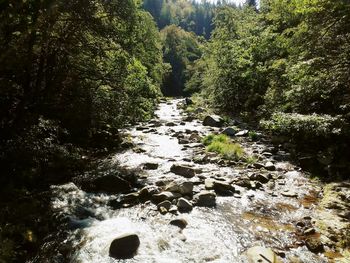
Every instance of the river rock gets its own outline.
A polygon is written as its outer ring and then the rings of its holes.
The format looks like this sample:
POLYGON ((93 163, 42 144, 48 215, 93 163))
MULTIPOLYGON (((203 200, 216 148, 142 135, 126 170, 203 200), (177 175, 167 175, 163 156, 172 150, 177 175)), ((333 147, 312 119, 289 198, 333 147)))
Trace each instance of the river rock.
POLYGON ((194 168, 188 166, 175 164, 171 167, 170 171, 175 174, 180 175, 187 178, 191 178, 195 176, 196 172, 194 168))
POLYGON ((174 219, 170 221, 170 224, 178 227, 182 229, 186 228, 186 227, 188 224, 186 220, 182 218, 176 218, 178 219, 174 219))
POLYGON ((219 195, 224 196, 232 196, 234 194, 235 190, 234 186, 226 182, 220 181, 215 180, 213 184, 213 188, 215 192, 219 195))
POLYGON ((216 195, 214 192, 206 191, 201 191, 201 192, 195 195, 194 197, 194 201, 197 206, 203 206, 212 207, 216 205, 216 195))
POLYGON ((298 194, 295 192, 291 190, 286 190, 280 194, 284 195, 282 196, 289 197, 298 197, 298 194))
POLYGON ((276 169, 275 165, 271 162, 269 161, 267 162, 266 163, 264 167, 265 169, 271 171, 275 171, 276 169))
POLYGON ((267 183, 268 181, 269 183, 269 179, 268 176, 267 176, 263 174, 257 173, 252 174, 249 178, 251 179, 249 180, 254 180, 259 182, 263 184, 267 183))
POLYGON ((161 208, 165 208, 167 211, 170 210, 172 203, 170 201, 166 200, 167 201, 164 201, 158 204, 157 207, 159 211, 161 208))
POLYGON ((176 124, 172 122, 169 122, 165 124, 165 126, 172 127, 176 126, 176 124))
POLYGON ((113 240, 111 244, 109 249, 109 253, 110 257, 112 257, 116 259, 124 259, 131 258, 136 254, 138 247, 139 249, 140 242, 139 237, 135 234, 125 234, 121 236, 120 236, 113 240))
POLYGON ((149 185, 150 186, 146 186, 142 188, 139 192, 140 199, 141 198, 147 198, 151 197, 151 196, 159 193, 159 188, 157 186, 149 185))
POLYGON ((193 187, 193 183, 191 182, 183 182, 173 181, 167 185, 165 189, 166 191, 179 193, 183 195, 192 195, 193 187))
POLYGON ((154 170, 158 169, 158 165, 159 167, 158 163, 146 163, 144 164, 143 165, 143 169, 148 170, 154 170))
POLYGON ((216 115, 209 115, 205 117, 203 123, 204 126, 219 127, 221 127, 222 126, 224 122, 222 118, 220 116, 216 115))
POLYGON ((186 212, 192 210, 192 205, 187 199, 183 198, 179 198, 177 204, 178 210, 181 212, 186 212))
POLYGON ((324 247, 320 240, 316 238, 308 238, 305 242, 306 247, 312 252, 315 253, 319 253, 324 252, 324 247))
POLYGON ((240 137, 244 137, 248 135, 249 134, 249 130, 242 130, 238 132, 235 134, 235 136, 240 137))
POLYGON ((246 254, 249 262, 252 263, 278 263, 280 262, 277 257, 277 255, 271 250, 273 249, 257 246, 255 247, 253 247, 247 250, 246 254))
POLYGON ((230 127, 227 128, 222 131, 222 135, 223 134, 230 136, 235 136, 236 132, 237 131, 230 127))
POLYGON ((177 193, 173 193, 168 191, 165 191, 158 194, 154 194, 152 197, 152 199, 155 203, 159 203, 165 201, 165 200, 169 200, 170 201, 179 197, 181 197, 181 195, 177 193))
POLYGON ((207 190, 211 190, 214 189, 214 184, 215 180, 208 178, 206 178, 204 184, 205 182, 205 187, 207 190))

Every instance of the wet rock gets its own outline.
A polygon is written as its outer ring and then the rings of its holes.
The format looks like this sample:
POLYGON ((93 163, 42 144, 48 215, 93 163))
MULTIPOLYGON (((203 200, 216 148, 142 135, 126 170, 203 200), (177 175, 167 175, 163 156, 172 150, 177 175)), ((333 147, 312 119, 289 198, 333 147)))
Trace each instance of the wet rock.
POLYGON ((159 193, 159 188, 156 186, 155 186, 149 185, 151 186, 146 186, 139 191, 140 198, 150 198, 151 196, 159 193))
POLYGON ((177 214, 178 210, 177 207, 178 206, 172 205, 169 210, 168 212, 175 214, 177 214))
POLYGON ((181 144, 188 144, 191 142, 189 140, 180 138, 179 140, 178 138, 178 143, 181 144))
POLYGON ((257 246, 255 247, 253 247, 247 250, 246 254, 249 262, 252 263, 278 263, 280 262, 277 257, 277 255, 271 250, 273 249, 257 246))
POLYGON ((181 196, 181 195, 177 193, 167 192, 169 191, 166 191, 162 192, 158 194, 156 194, 152 196, 152 200, 156 203, 158 203, 162 202, 166 200, 168 200, 170 201, 177 198, 181 196))
POLYGON ((174 219, 170 221, 170 224, 178 227, 182 229, 186 228, 186 227, 188 224, 186 220, 182 218, 176 218, 178 219, 174 219))
POLYGON ((187 178, 191 178, 195 176, 196 172, 194 168, 188 166, 175 164, 171 167, 170 171, 175 174, 180 175, 187 178))
POLYGON ((226 182, 216 181, 214 181, 213 186, 214 191, 219 195, 224 196, 232 196, 234 194, 235 190, 234 186, 233 186, 226 182))
POLYGON ((236 132, 236 130, 230 127, 227 128, 222 131, 222 134, 224 134, 228 136, 235 136, 236 132))
POLYGON ((275 171, 276 169, 275 165, 271 162, 269 160, 264 166, 265 169, 271 171, 275 171))
POLYGON ((207 190, 211 190, 214 189, 214 184, 215 180, 208 178, 206 179, 205 180, 205 187, 207 190))
POLYGON ((306 247, 312 252, 315 253, 320 253, 324 252, 324 247, 320 240, 316 238, 308 238, 305 242, 306 247))
POLYGON ((194 201, 197 206, 203 206, 212 207, 216 205, 216 195, 214 192, 206 191, 201 191, 201 192, 195 195, 194 197, 194 201))
POLYGON ((219 127, 221 127, 222 126, 224 122, 222 118, 220 116, 216 115, 210 115, 209 117, 209 115, 205 117, 203 123, 204 126, 219 127))
POLYGON ((178 210, 181 212, 187 212, 192 210, 192 205, 187 199, 183 198, 179 198, 177 204, 178 210))
POLYGON ((307 229, 302 233, 305 235, 311 235, 316 233, 315 229, 313 228, 309 228, 307 229))
POLYGON ((259 163, 255 163, 253 164, 254 168, 259 169, 266 167, 263 165, 265 164, 259 163))
POLYGON ((183 195, 192 195, 193 187, 193 183, 191 182, 183 182, 173 181, 166 186, 165 190, 171 192, 179 193, 183 195))
POLYGON ((186 116, 183 120, 187 122, 192 122, 195 118, 195 117, 191 115, 187 115, 189 116, 186 116))
POLYGON ((109 256, 114 258, 117 259, 124 259, 131 258, 136 254, 138 247, 139 249, 140 242, 139 237, 135 234, 127 234, 120 236, 113 240, 110 246, 109 251, 109 256))
POLYGON ((305 227, 305 223, 301 221, 300 221, 296 223, 296 226, 301 228, 304 227, 305 227))
POLYGON ((159 167, 158 163, 146 163, 144 164, 143 165, 143 169, 148 170, 154 170, 158 169, 158 165, 159 167))
POLYGON ((251 187, 251 183, 249 179, 250 178, 240 178, 239 180, 234 183, 237 185, 245 188, 249 188, 251 187))
POLYGON ((165 126, 172 127, 176 126, 176 124, 172 122, 169 122, 165 124, 165 126))
POLYGON ((159 211, 161 208, 165 208, 167 211, 170 210, 172 203, 170 201, 166 200, 167 201, 164 201, 158 204, 157 207, 159 211))
POLYGON ((190 141, 199 142, 201 141, 201 138, 198 134, 194 133, 190 135, 189 139, 190 141))
POLYGON ((242 130, 238 132, 234 135, 238 137, 243 137, 248 136, 249 132, 249 130, 242 130))
POLYGON ((280 194, 284 195, 282 196, 289 197, 293 197, 291 198, 295 197, 298 197, 298 194, 291 190, 286 190, 280 194))
POLYGON ((269 178, 268 176, 263 174, 258 173, 256 174, 252 174, 249 178, 250 180, 254 180, 259 182, 263 184, 264 184, 269 182, 269 178))

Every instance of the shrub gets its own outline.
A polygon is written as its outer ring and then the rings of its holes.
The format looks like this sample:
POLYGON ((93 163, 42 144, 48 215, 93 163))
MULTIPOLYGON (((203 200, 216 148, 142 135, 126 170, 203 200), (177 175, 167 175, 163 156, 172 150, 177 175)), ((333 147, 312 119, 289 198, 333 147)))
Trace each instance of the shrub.
POLYGON ((272 115, 271 120, 262 120, 260 123, 261 127, 272 132, 272 133, 280 135, 286 135, 296 137, 312 138, 317 137, 329 138, 333 135, 343 135, 347 130, 345 121, 337 117, 333 117, 329 115, 319 115, 315 114, 309 115, 305 115, 293 113, 276 113, 272 115))

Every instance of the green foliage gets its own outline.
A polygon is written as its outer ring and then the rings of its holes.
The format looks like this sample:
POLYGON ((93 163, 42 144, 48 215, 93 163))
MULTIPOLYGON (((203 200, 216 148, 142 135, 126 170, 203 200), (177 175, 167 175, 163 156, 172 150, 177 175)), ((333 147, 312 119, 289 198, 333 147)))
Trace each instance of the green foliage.
POLYGON ((294 137, 304 136, 308 138, 319 137, 327 138, 333 135, 339 135, 344 133, 344 129, 346 129, 345 123, 342 119, 338 117, 334 117, 327 115, 318 115, 316 114, 308 115, 281 113, 274 113, 270 120, 262 120, 260 124, 265 129, 271 131, 276 134, 286 135, 290 135, 294 137))
POLYGON ((143 7, 151 13, 157 23, 159 28, 162 29, 172 24, 180 27, 187 31, 191 31, 198 35, 203 36, 208 39, 213 29, 212 21, 216 7, 216 5, 208 1, 199 2, 184 0, 144 0, 143 7))
POLYGON ((202 143, 207 146, 206 149, 210 152, 215 152, 221 155, 223 158, 231 160, 238 160, 244 157, 244 151, 240 145, 236 143, 232 143, 231 139, 227 136, 222 134, 220 135, 215 135, 211 134, 203 138, 202 143))
POLYGON ((214 20, 215 29, 210 40, 203 49, 203 56, 190 68, 191 76, 186 85, 189 90, 199 92, 205 97, 210 99, 212 106, 226 112, 241 114, 249 113, 250 115, 267 118, 276 112, 297 113, 308 115, 313 114, 336 116, 348 116, 350 112, 350 66, 348 62, 350 58, 350 4, 345 1, 317 0, 294 1, 282 0, 261 0, 259 12, 249 7, 255 1, 247 1, 248 5, 241 9, 230 7, 219 8, 214 20))
POLYGON ((171 73, 165 78, 162 89, 164 95, 169 96, 176 96, 183 95, 184 84, 187 80, 187 71, 191 66, 191 64, 201 56, 200 43, 198 37, 193 33, 184 31, 184 30, 174 25, 172 25, 165 28, 161 31, 161 36, 163 43, 164 55, 164 62, 169 63, 172 69, 171 73))
POLYGON ((252 141, 256 141, 259 137, 258 133, 257 133, 254 131, 249 131, 248 135, 249 137, 252 141))

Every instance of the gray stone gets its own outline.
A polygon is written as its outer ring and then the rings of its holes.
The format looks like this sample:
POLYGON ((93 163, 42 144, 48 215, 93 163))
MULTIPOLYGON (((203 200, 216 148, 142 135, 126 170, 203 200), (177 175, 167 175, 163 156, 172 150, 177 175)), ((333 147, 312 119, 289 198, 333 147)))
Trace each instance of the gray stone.
POLYGON ((154 170, 158 169, 158 165, 159 167, 158 163, 146 163, 143 165, 143 169, 148 170, 154 170))
POLYGON ((186 212, 192 210, 192 205, 187 199, 183 198, 179 198, 177 204, 178 210, 181 212, 186 212))
POLYGON ((234 194, 235 190, 234 186, 233 186, 226 182, 219 181, 215 180, 217 181, 214 181, 213 186, 214 191, 219 195, 224 196, 232 196, 234 194))
POLYGON ((164 202, 162 201, 168 200, 170 201, 177 198, 181 196, 181 195, 177 193, 167 192, 169 191, 165 191, 158 194, 154 194, 151 199, 157 203, 164 202))
POLYGON ((170 210, 172 203, 170 201, 166 200, 167 201, 164 201, 158 204, 157 207, 159 211, 161 208, 162 207, 166 209, 167 211, 170 210))
POLYGON ((216 115, 210 115, 209 117, 209 115, 205 117, 203 123, 204 126, 219 127, 221 127, 222 126, 224 122, 222 118, 220 116, 216 115))
POLYGON ((264 166, 266 170, 273 171, 277 170, 276 169, 275 165, 271 162, 269 161, 264 165, 266 166, 264 166))
POLYGON ((258 174, 252 174, 250 177, 251 180, 254 180, 264 184, 268 182, 269 182, 269 178, 266 175, 257 173, 258 174))
POLYGON ((178 227, 182 229, 186 228, 186 227, 188 224, 186 220, 182 218, 176 218, 178 219, 174 219, 170 221, 170 224, 178 227))
POLYGON ((120 236, 113 240, 111 244, 109 249, 109 253, 110 257, 112 257, 116 259, 124 259, 131 258, 135 255, 140 244, 140 242, 139 237, 135 234, 127 234, 120 236))
POLYGON ((194 197, 194 201, 197 206, 203 206, 212 207, 216 205, 216 195, 214 192, 206 191, 201 191, 201 192, 195 195, 194 197))
POLYGON ((286 191, 281 193, 283 196, 288 197, 298 197, 298 194, 291 190, 286 190, 286 191))
POLYGON ((249 130, 242 130, 238 132, 234 135, 238 137, 243 137, 248 135, 249 134, 249 130))
POLYGON ((230 127, 227 128, 222 131, 222 135, 223 134, 230 136, 235 136, 236 132, 237 131, 230 127))
POLYGON ((171 167, 170 171, 175 174, 180 175, 187 178, 191 178, 195 176, 196 172, 194 168, 188 166, 175 164, 171 167))
POLYGON ((166 186, 165 190, 168 191, 182 194, 183 195, 192 195, 193 187, 193 183, 191 182, 181 182, 173 181, 166 186))
POLYGON ((315 253, 319 253, 324 252, 324 247, 320 240, 316 238, 310 238, 305 241, 306 248, 307 247, 311 252, 315 253))

